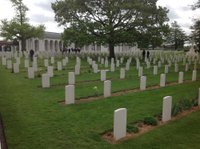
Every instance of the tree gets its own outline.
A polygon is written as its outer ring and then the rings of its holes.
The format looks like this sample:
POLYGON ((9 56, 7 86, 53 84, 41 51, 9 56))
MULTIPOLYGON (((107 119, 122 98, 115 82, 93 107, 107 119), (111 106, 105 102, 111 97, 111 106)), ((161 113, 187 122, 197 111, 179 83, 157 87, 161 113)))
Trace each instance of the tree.
MULTIPOLYGON (((52 4, 52 8, 55 13, 55 20, 61 25, 66 25, 67 34, 68 32, 73 30, 73 33, 80 33, 89 39, 86 41, 95 42, 101 44, 109 44, 109 58, 115 57, 114 50, 114 46, 123 43, 130 44, 140 40, 139 39, 148 32, 149 26, 154 26, 154 28, 161 28, 167 20, 167 8, 157 7, 156 4, 157 0, 95 0, 59 0, 52 4), (159 12, 163 11, 163 17, 159 23, 159 20, 160 17, 159 12)), ((80 41, 77 36, 72 40, 80 41)))
POLYGON ((170 31, 168 35, 166 40, 168 41, 166 42, 173 45, 175 50, 183 48, 184 46, 185 41, 189 39, 188 38, 184 31, 183 31, 176 21, 175 20, 172 24, 171 22, 171 26, 170 31))
POLYGON ((200 0, 198 0, 192 7, 193 10, 200 8, 200 0))
POLYGON ((16 40, 21 41, 21 44, 22 50, 25 50, 26 46, 26 39, 34 37, 40 37, 43 35, 45 27, 42 25, 37 26, 39 27, 30 26, 32 25, 28 24, 28 18, 26 17, 26 13, 28 10, 28 8, 24 5, 22 0, 11 0, 11 1, 16 12, 16 16, 11 20, 10 21, 6 20, 7 19, 1 21, 0 30, 0 35, 8 40, 16 40))
POLYGON ((199 53, 200 51, 200 20, 196 20, 193 26, 191 27, 192 31, 192 37, 194 41, 197 46, 199 53))

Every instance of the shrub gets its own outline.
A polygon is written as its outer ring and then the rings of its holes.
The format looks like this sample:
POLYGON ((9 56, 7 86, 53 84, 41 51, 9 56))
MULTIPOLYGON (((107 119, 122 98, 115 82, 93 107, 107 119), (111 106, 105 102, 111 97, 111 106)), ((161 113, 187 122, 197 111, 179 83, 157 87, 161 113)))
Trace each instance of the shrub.
POLYGON ((180 106, 181 105, 177 103, 173 105, 175 106, 172 107, 172 116, 176 116, 178 114, 182 111, 180 106))
POLYGON ((139 131, 138 127, 131 125, 127 125, 127 132, 132 133, 133 132, 134 133, 138 133, 139 131))
POLYGON ((153 117, 145 117, 144 120, 144 124, 156 126, 158 124, 157 120, 153 117))

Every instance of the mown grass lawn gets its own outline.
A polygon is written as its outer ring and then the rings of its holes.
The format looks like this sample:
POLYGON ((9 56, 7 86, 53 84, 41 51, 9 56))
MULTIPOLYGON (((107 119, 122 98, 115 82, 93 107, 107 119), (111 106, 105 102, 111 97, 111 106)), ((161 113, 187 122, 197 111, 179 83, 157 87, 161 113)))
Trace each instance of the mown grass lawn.
MULTIPOLYGON (((15 75, 10 73, 11 72, 1 67, 0 68, 0 111, 2 114, 5 125, 5 129, 8 145, 10 149, 63 149, 67 148, 72 149, 104 149, 121 148, 125 149, 140 148, 142 149, 147 148, 199 148, 200 130, 199 128, 200 124, 200 111, 175 122, 172 122, 135 139, 131 139, 122 143, 116 145, 112 145, 103 140, 100 134, 107 130, 111 129, 113 124, 113 111, 118 108, 124 107, 128 109, 128 123, 140 120, 147 116, 152 116, 161 112, 162 102, 162 98, 168 95, 173 96, 173 102, 185 98, 192 99, 197 97, 198 89, 200 85, 200 81, 163 88, 155 90, 136 93, 132 93, 120 96, 114 97, 77 105, 62 106, 57 102, 64 98, 64 88, 63 90, 59 87, 54 87, 51 89, 43 89, 37 86, 40 84, 40 79, 33 80, 29 80, 22 74, 15 75)), ((80 94, 90 91, 92 89, 87 89, 85 90, 79 90, 80 94)), ((173 76, 169 77, 173 80, 177 80, 177 76, 173 76)), ((117 91, 117 86, 124 86, 119 83, 115 85, 117 91)), ((156 78, 152 83, 159 82, 156 78)), ((92 81, 90 87, 95 85, 92 81)), ((192 78, 190 74, 188 78, 192 78)))

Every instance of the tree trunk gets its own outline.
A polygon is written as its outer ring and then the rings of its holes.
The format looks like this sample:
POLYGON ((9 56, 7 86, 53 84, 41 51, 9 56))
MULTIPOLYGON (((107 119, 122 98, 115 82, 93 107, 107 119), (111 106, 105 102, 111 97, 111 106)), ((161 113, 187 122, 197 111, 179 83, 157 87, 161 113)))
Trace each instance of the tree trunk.
POLYGON ((113 43, 109 43, 109 59, 114 58, 115 59, 114 45, 113 43))
POLYGON ((22 52, 26 50, 26 39, 22 38, 21 41, 21 47, 22 49, 21 48, 22 52))

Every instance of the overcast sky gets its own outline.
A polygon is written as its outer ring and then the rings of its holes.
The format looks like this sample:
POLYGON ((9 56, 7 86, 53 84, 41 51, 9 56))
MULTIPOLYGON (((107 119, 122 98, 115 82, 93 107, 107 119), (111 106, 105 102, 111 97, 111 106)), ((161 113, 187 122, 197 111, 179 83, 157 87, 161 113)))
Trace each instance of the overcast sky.
MULTIPOLYGON (((29 9, 27 16, 29 18, 29 22, 33 25, 44 24, 46 28, 46 31, 56 32, 60 32, 59 33, 63 31, 63 27, 58 27, 58 23, 54 21, 54 13, 52 9, 51 8, 51 3, 55 1, 56 0, 23 0, 24 3, 29 9)), ((191 5, 195 3, 198 0, 158 0, 158 5, 164 6, 166 7, 170 10, 168 15, 170 19, 170 22, 177 21, 184 31, 188 34, 190 33, 190 27, 193 23, 192 20, 197 17, 200 17, 200 12, 199 10, 193 11, 191 9, 191 5)), ((0 20, 8 18, 6 19, 10 20, 14 15, 14 10, 10 1, 11 0, 0 0, 0 20)))

